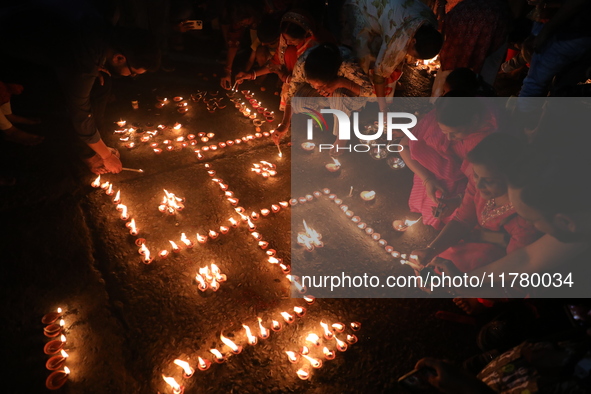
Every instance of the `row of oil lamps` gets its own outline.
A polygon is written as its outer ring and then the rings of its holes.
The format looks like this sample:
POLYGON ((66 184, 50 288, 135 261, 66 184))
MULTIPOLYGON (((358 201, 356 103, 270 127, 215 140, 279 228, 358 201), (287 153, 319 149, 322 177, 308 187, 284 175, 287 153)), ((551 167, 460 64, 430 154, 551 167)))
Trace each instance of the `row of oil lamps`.
POLYGON ((46 367, 51 373, 46 380, 46 387, 50 390, 56 390, 60 388, 67 382, 70 373, 70 369, 64 365, 69 355, 64 349, 66 342, 64 313, 61 307, 56 310, 47 314, 42 318, 42 323, 46 325, 44 328, 44 335, 49 338, 55 338, 59 336, 61 339, 53 339, 46 343, 44 347, 44 353, 51 356, 46 363, 46 367))

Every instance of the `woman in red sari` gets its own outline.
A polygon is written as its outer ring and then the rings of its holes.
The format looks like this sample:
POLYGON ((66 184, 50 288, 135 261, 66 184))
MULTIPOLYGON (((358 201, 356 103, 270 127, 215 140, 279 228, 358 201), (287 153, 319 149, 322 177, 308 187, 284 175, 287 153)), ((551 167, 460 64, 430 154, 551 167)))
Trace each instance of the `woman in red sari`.
POLYGON ((430 262, 436 256, 449 260, 460 272, 469 272, 477 268, 495 261, 513 251, 528 245, 540 237, 541 233, 536 230, 532 224, 518 216, 508 197, 506 175, 510 166, 523 152, 523 147, 514 136, 501 133, 495 133, 483 139, 468 155, 467 159, 470 164, 472 175, 461 204, 452 219, 432 242, 424 249, 413 251, 415 261, 422 265, 430 262))
POLYGON ((496 130, 497 124, 495 116, 479 99, 464 97, 462 92, 451 92, 436 101, 434 110, 425 115, 413 130, 418 141, 410 141, 405 137, 400 143, 406 146, 401 155, 406 164, 415 174, 409 202, 410 211, 422 214, 424 223, 440 230, 450 220, 450 216, 461 201, 461 197, 468 183, 468 164, 465 159, 467 154, 485 137, 496 130), (437 217, 433 216, 438 206, 445 206, 443 213, 437 217))

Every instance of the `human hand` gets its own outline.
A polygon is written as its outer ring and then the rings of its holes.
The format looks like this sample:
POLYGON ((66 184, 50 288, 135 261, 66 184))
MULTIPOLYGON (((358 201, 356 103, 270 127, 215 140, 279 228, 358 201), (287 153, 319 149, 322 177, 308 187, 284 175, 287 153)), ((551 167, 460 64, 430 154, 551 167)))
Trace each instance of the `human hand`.
POLYGON ((408 264, 414 269, 419 271, 431 262, 435 256, 435 249, 428 247, 427 248, 417 249, 411 252, 408 260, 408 264))
POLYGON ((174 25, 174 29, 181 32, 182 33, 184 33, 188 31, 193 29, 193 25, 192 22, 188 21, 184 21, 174 25))
POLYGON ((441 204, 444 206, 438 216, 436 216, 436 212, 438 207, 431 207, 433 216, 441 220, 447 217, 453 213, 460 205, 462 200, 459 196, 449 198, 438 198, 438 205, 441 204))
POLYGON ((283 122, 274 130, 273 130, 271 135, 273 142, 277 145, 279 145, 281 138, 287 133, 288 129, 288 124, 284 122, 283 122))
POLYGON ((112 154, 111 155, 105 158, 103 158, 103 166, 107 173, 117 173, 121 172, 122 168, 122 164, 120 160, 116 155, 112 154))
POLYGON ((454 265, 452 261, 440 257, 436 257, 430 261, 427 265, 428 267, 432 267, 436 268, 439 272, 446 274, 448 276, 460 276, 464 274, 454 265))
POLYGON ((423 358, 417 362, 415 369, 419 370, 423 368, 429 368, 430 373, 425 374, 428 382, 443 393, 458 394, 491 394, 495 392, 478 379, 463 372, 460 368, 453 365, 446 361, 429 358, 423 358))
POLYGON ((240 84, 244 82, 243 81, 250 78, 252 74, 253 73, 242 72, 240 72, 235 76, 235 80, 236 84, 240 84))
POLYGON ((232 86, 231 87, 231 82, 232 78, 231 73, 227 72, 220 80, 220 85, 223 89, 228 90, 230 90, 232 86))
POLYGON ((443 185, 436 179, 432 177, 425 179, 424 184, 426 188, 427 195, 433 202, 437 204, 439 202, 437 196, 437 191, 439 191, 443 194, 447 193, 443 185))

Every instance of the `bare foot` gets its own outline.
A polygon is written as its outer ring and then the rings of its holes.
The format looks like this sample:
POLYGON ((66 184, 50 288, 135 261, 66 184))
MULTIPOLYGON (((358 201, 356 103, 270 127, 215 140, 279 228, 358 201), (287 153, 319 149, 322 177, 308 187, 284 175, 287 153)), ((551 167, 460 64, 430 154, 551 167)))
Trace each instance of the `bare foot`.
POLYGON ((22 124, 31 125, 37 125, 41 123, 41 121, 37 119, 33 119, 20 116, 13 114, 8 114, 10 115, 5 115, 8 120, 12 123, 22 124))
POLYGON ((459 308, 463 310, 466 314, 471 315, 477 314, 485 310, 485 306, 480 303, 477 298, 454 298, 453 301, 459 308))
POLYGON ((25 132, 13 126, 13 127, 7 130, 4 130, 5 138, 6 140, 14 142, 20 144, 29 146, 37 145, 44 141, 44 137, 25 132))

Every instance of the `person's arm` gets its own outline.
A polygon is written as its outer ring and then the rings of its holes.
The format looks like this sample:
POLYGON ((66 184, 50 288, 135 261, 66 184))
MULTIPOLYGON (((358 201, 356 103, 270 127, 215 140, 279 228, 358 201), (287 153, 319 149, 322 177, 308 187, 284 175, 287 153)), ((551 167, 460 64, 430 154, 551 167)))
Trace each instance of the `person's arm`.
POLYGON ((290 104, 287 104, 285 108, 283 117, 281 122, 278 126, 272 133, 272 138, 275 144, 278 145, 282 137, 286 134, 289 129, 292 113, 290 104))
POLYGON ((439 190, 443 195, 446 191, 445 188, 439 182, 433 174, 416 160, 412 159, 409 146, 409 139, 405 136, 399 143, 405 147, 399 154, 409 169, 419 177, 423 181, 423 185, 426 187, 428 196, 433 202, 437 203, 436 191, 439 190))

